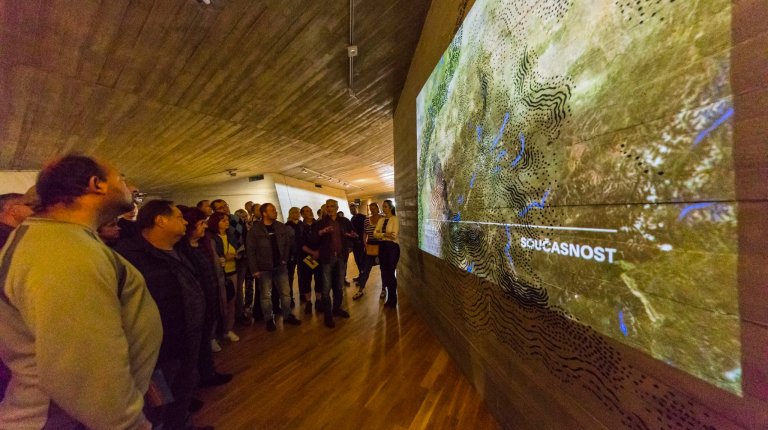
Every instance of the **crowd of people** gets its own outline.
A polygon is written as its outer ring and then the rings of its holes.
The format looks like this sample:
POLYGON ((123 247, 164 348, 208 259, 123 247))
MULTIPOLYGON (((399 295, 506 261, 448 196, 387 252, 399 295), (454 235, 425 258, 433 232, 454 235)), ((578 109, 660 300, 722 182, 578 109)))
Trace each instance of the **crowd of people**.
POLYGON ((358 268, 356 300, 363 296, 372 268, 379 263, 386 307, 397 307, 398 220, 393 202, 385 200, 380 214, 377 203, 370 204, 371 217, 359 213, 356 204, 350 204, 351 220, 343 216, 336 200, 330 199, 316 212, 308 206, 290 208, 285 224, 279 221, 275 204, 249 202, 233 213, 224 199, 203 200, 190 207, 159 199, 139 203, 138 193, 110 163, 80 155, 67 155, 46 165, 33 188, 25 194, 0 194, 0 360, 0 428, 194 429, 190 416, 204 405, 194 396, 197 389, 226 384, 234 375, 217 371, 213 354, 227 344, 241 340, 236 332, 262 321, 266 330, 303 323, 296 314, 321 314, 326 327, 335 328, 335 317, 350 318, 344 299, 347 263, 351 252, 358 268), (295 277, 298 284, 298 305, 292 289, 295 277))

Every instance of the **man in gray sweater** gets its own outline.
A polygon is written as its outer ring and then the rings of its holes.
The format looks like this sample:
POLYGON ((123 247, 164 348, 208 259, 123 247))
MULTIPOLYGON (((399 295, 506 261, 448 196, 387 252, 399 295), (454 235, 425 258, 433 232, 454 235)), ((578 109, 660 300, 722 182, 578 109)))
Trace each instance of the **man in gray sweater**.
POLYGON ((45 167, 39 175, 36 186, 42 210, 27 220, 12 233, 0 256, 0 357, 11 369, 11 378, 4 401, 0 405, 0 428, 74 428, 79 425, 93 429, 150 429, 151 425, 142 413, 144 399, 158 354, 162 335, 162 328, 156 304, 148 292, 142 275, 129 263, 106 246, 96 235, 97 226, 133 208, 132 196, 122 176, 113 167, 84 156, 68 155, 45 167))
POLYGON ((281 297, 281 304, 284 323, 298 325, 302 323, 291 313, 290 300, 290 286, 288 280, 287 262, 294 239, 292 230, 277 220, 277 212, 275 206, 270 203, 263 203, 259 209, 262 220, 254 223, 252 229, 248 232, 246 244, 246 253, 250 269, 258 284, 262 310, 268 331, 276 330, 271 296, 273 281, 281 297))

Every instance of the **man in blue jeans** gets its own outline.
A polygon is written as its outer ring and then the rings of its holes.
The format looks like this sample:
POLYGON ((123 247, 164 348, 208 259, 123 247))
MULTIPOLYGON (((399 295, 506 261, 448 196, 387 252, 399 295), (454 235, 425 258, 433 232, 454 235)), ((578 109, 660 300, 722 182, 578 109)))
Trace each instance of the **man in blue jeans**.
POLYGON ((350 240, 357 236, 349 220, 338 216, 338 202, 333 199, 328 199, 325 205, 326 216, 312 225, 313 236, 317 246, 313 256, 320 261, 323 277, 323 301, 325 325, 330 328, 334 328, 333 315, 349 318, 349 313, 342 309, 343 301, 343 286, 347 260, 351 249, 350 240), (331 304, 330 291, 334 291, 334 300, 331 304))
POLYGON ((293 240, 292 230, 277 220, 277 212, 275 206, 270 203, 264 203, 259 209, 262 220, 254 223, 247 236, 246 252, 250 269, 257 280, 262 311, 266 322, 267 331, 276 331, 271 295, 273 282, 277 286, 280 296, 284 324, 300 325, 302 323, 291 313, 290 300, 290 288, 286 264, 288 260, 293 240))

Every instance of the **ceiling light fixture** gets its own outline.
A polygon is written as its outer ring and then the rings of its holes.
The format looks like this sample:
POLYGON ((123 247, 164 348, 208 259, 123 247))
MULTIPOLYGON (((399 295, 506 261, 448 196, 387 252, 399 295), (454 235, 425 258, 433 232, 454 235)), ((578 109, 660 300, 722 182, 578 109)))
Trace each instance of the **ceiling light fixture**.
POLYGON ((354 0, 349 0, 349 42, 346 48, 349 61, 348 93, 348 95, 356 99, 357 99, 354 90, 354 59, 358 54, 358 46, 354 44, 354 35, 353 31, 354 27, 354 0))
POLYGON ((352 187, 363 191, 363 188, 358 186, 354 185, 348 181, 344 181, 321 172, 320 172, 301 166, 300 168, 302 173, 314 175, 315 179, 319 179, 327 181, 331 183, 336 183, 345 187, 352 187))

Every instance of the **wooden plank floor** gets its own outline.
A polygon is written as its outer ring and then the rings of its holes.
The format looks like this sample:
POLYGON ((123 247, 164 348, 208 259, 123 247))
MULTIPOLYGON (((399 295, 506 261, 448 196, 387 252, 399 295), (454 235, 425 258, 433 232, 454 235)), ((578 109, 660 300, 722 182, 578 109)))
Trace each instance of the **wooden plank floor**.
MULTIPOLYGON (((300 326, 283 326, 279 317, 277 332, 268 333, 262 321, 251 327, 237 327, 241 342, 223 345, 223 351, 214 355, 218 370, 235 374, 233 381, 224 386, 199 390, 198 397, 205 402, 204 408, 194 416, 197 425, 211 425, 224 430, 302 429, 498 429, 499 425, 490 414, 478 394, 416 312, 410 307, 406 296, 401 296, 399 310, 384 308, 380 299, 380 274, 377 266, 372 273, 366 295, 358 301, 350 300, 357 287, 347 288, 345 298, 352 317, 346 320, 336 317, 336 329, 325 328, 321 314, 304 315, 298 304, 294 312, 304 323, 300 326)), ((350 279, 357 271, 352 262, 348 271, 350 279)))

